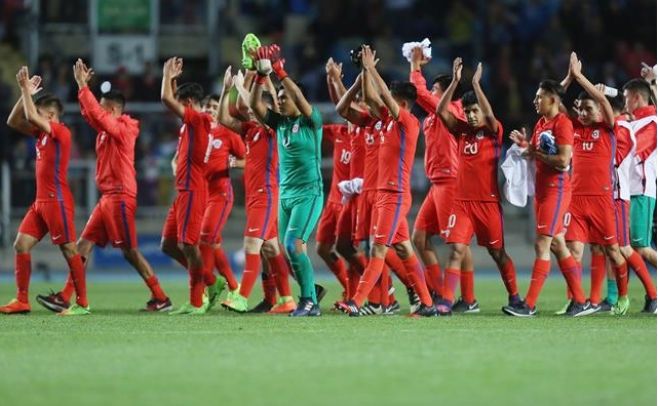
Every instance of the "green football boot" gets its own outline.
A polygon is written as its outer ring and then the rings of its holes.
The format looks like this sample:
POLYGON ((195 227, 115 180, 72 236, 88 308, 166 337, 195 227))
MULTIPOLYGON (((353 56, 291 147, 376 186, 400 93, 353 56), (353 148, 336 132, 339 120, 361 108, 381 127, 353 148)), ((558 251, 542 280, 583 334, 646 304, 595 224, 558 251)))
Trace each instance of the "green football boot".
POLYGON ((88 315, 92 312, 90 312, 90 306, 84 307, 77 304, 72 304, 69 308, 62 311, 62 312, 58 313, 58 315, 63 316, 79 316, 88 315))
POLYGON ((248 33, 243 40, 241 48, 242 48, 242 64, 245 69, 251 70, 255 69, 255 65, 254 60, 252 53, 256 51, 261 45, 260 40, 252 33, 248 33))

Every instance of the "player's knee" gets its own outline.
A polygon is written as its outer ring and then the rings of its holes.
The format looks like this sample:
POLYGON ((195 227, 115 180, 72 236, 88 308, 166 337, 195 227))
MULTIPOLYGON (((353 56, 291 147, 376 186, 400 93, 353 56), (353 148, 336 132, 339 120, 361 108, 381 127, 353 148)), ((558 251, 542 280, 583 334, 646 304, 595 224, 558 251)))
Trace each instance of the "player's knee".
POLYGON ((329 245, 321 243, 318 243, 316 247, 316 252, 319 256, 323 258, 327 258, 331 256, 332 251, 332 247, 329 245))
POLYGON ((300 254, 302 253, 301 244, 298 243, 298 239, 293 236, 286 237, 286 238, 284 242, 284 247, 286 251, 286 252, 290 258, 296 257, 300 254))
POLYGON ((21 254, 26 253, 30 251, 30 247, 28 243, 24 240, 20 238, 17 238, 14 242, 13 246, 14 250, 16 253, 21 254))
POLYGON ((450 261, 461 261, 464 257, 466 253, 466 246, 462 244, 452 244, 450 254, 450 261))
POLYGON ((125 259, 133 262, 137 260, 138 258, 138 252, 136 249, 132 248, 122 248, 122 253, 125 259))
POLYGON ((336 244, 336 250, 339 254, 345 258, 347 258, 351 257, 354 253, 354 249, 352 243, 348 240, 338 240, 336 244))
MULTIPOLYGON (((390 248, 383 244, 373 243, 370 252, 371 252, 371 256, 381 258, 385 258, 386 255, 389 249, 390 248)), ((396 252, 397 254, 397 249, 396 252)))
POLYGON ((500 263, 504 261, 507 255, 504 249, 491 248, 487 248, 487 250, 489 254, 496 263, 500 263))
POLYGON ((424 251, 426 248, 426 233, 422 231, 416 230, 414 230, 412 236, 412 241, 415 248, 419 251, 424 251))
POLYGON ((278 255, 278 244, 274 243, 265 242, 262 246, 261 251, 262 253, 265 258, 272 258, 278 255))
POLYGON ((66 243, 68 244, 63 244, 59 246, 61 251, 66 258, 70 258, 78 254, 75 243, 66 243))

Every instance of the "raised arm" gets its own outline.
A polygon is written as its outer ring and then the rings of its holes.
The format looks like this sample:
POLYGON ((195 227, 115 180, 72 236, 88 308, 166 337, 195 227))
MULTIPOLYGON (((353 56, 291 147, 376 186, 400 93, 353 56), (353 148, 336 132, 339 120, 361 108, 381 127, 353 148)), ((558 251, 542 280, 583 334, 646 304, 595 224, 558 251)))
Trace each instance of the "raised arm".
POLYGON ((572 52, 570 59, 570 70, 574 78, 593 99, 597 103, 600 105, 604 121, 607 126, 613 128, 615 124, 615 116, 611 105, 604 93, 598 90, 595 85, 590 82, 582 72, 581 68, 582 66, 581 62, 579 61, 575 52, 572 52))
POLYGON ((422 73, 422 67, 430 60, 425 57, 420 47, 412 49, 412 56, 410 64, 410 82, 415 86, 417 94, 416 101, 421 108, 429 114, 435 113, 439 100, 437 97, 433 96, 431 92, 427 88, 426 81, 422 73))
POLYGON ((175 98, 174 82, 182 73, 182 68, 183 62, 181 58, 173 57, 166 61, 163 67, 163 76, 161 90, 161 101, 166 107, 181 118, 184 118, 185 109, 184 105, 175 98))
POLYGON ((233 83, 233 78, 231 72, 231 65, 226 69, 223 81, 223 86, 220 98, 220 107, 218 115, 218 121, 226 127, 237 133, 241 133, 241 122, 229 114, 229 103, 230 103, 228 94, 233 83))
POLYGON ((51 127, 48 120, 40 116, 32 98, 32 86, 30 82, 28 68, 24 65, 19 71, 16 77, 21 90, 21 93, 23 109, 26 121, 38 131, 42 131, 51 134, 51 127))
POLYGON ((554 155, 549 155, 538 149, 533 147, 529 147, 529 152, 537 159, 551 166, 555 169, 559 171, 564 171, 568 170, 572 155, 572 146, 567 144, 568 145, 557 145, 558 149, 558 153, 554 155))
POLYGON ((268 47, 267 55, 271 61, 272 69, 284 88, 287 94, 292 100, 303 115, 307 117, 311 116, 313 109, 311 104, 307 100, 299 88, 294 81, 290 79, 284 67, 285 61, 281 56, 281 48, 275 44, 268 47))
POLYGON ((498 132, 498 122, 493 112, 493 110, 484 92, 481 87, 480 83, 482 75, 482 63, 478 63, 477 67, 472 79, 472 83, 473 89, 478 101, 478 103, 483 113, 486 122, 486 126, 489 130, 495 134, 498 132))
POLYGON ((369 46, 364 46, 362 53, 362 62, 365 73, 366 71, 375 87, 375 91, 380 97, 383 103, 393 117, 398 119, 400 107, 399 106, 393 97, 388 87, 378 72, 376 68, 377 61, 375 59, 375 53, 371 50, 369 46))
MULTIPOLYGON (((27 121, 23 107, 22 95, 16 102, 9 115, 7 121, 8 126, 21 133, 27 135, 34 135, 36 128, 27 121)), ((31 91, 30 92, 32 96, 42 89, 40 86, 41 82, 41 76, 33 76, 30 80, 31 91)))
POLYGON ((461 58, 457 57, 453 62, 452 80, 450 84, 443 94, 437 106, 436 114, 440 117, 450 132, 454 134, 456 132, 458 125, 458 119, 450 112, 448 108, 460 80, 463 67, 463 63, 461 58))
POLYGON ((353 103, 359 90, 362 88, 362 74, 359 74, 354 83, 339 100, 336 106, 336 110, 340 116, 344 118, 351 123, 359 126, 363 126, 367 124, 367 121, 362 113, 353 107, 353 103))

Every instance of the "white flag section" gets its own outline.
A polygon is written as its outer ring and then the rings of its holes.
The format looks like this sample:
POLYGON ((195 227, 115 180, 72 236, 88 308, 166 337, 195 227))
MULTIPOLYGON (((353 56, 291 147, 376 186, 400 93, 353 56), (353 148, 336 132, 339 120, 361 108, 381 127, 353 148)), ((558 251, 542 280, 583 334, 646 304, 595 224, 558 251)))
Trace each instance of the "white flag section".
POLYGON ((535 173, 534 164, 521 156, 526 148, 521 148, 514 143, 507 152, 506 157, 501 166, 503 172, 506 179, 503 189, 505 198, 513 205, 519 207, 526 207, 528 196, 534 196, 535 192, 535 173))

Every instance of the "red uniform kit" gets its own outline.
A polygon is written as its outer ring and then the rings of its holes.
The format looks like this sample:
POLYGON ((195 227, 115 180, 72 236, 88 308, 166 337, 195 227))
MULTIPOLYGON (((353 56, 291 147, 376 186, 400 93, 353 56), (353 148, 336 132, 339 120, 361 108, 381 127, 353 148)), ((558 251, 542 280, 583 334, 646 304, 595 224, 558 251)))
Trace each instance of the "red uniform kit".
POLYGON ((174 239, 181 243, 196 245, 200 241, 201 228, 207 197, 206 165, 209 158, 209 148, 212 137, 211 132, 212 116, 197 111, 190 107, 186 107, 178 143, 177 154, 176 186, 178 193, 173 204, 168 213, 163 230, 163 239, 174 239))
POLYGON ((448 220, 448 229, 447 242, 469 245, 474 233, 477 237, 478 245, 498 249, 504 246, 503 221, 503 216, 499 201, 500 200, 497 181, 497 166, 501 151, 503 131, 502 125, 498 121, 498 129, 497 133, 492 133, 485 128, 472 128, 461 120, 457 134, 459 141, 459 169, 456 193, 451 215, 448 220))
MULTIPOLYGON (((448 220, 451 213, 453 204, 459 159, 457 139, 449 132, 440 118, 435 114, 439 99, 433 96, 426 88, 426 81, 420 71, 413 71, 410 76, 410 80, 415 86, 417 90, 417 104, 428 113, 423 125, 423 132, 425 136, 425 153, 424 160, 426 173, 431 183, 431 187, 423 202, 416 218, 414 228, 432 235, 447 236, 448 220)), ((449 110, 455 117, 462 118, 463 114, 460 101, 455 101, 449 105, 449 110)))
POLYGON ((244 233, 245 236, 268 240, 277 237, 278 197, 278 184, 277 175, 278 161, 276 145, 276 135, 274 131, 255 122, 251 121, 242 123, 242 130, 246 145, 246 162, 244 174, 246 202, 246 212, 247 222, 244 233))
MULTIPOLYGON (((569 172, 559 171, 539 160, 536 160, 536 193, 535 197, 536 229, 537 234, 550 236, 554 236, 565 231, 565 219, 571 200, 571 185, 569 172)), ((560 113, 555 117, 549 120, 543 117, 539 119, 534 129, 531 140, 532 145, 539 149, 540 134, 546 132, 554 137, 556 145, 573 145, 573 136, 574 132, 572 123, 566 114, 560 113)))
POLYGON ((319 242, 333 245, 336 241, 338 236, 338 225, 340 216, 343 211, 342 196, 338 188, 338 183, 344 180, 350 179, 350 163, 352 154, 350 143, 350 138, 347 125, 323 125, 323 139, 326 139, 333 144, 333 168, 331 185, 326 204, 319 222, 316 239, 319 242))
POLYGON ((573 168, 572 183, 572 196, 567 224, 566 240, 593 243, 601 245, 612 245, 617 243, 617 232, 615 224, 615 210, 613 202, 613 183, 615 167, 616 136, 614 131, 603 123, 599 123, 588 126, 584 126, 576 122, 574 126, 573 168))
POLYGON ((390 118, 378 120, 364 114, 364 121, 369 123, 363 127, 362 136, 364 140, 365 153, 364 158, 364 167, 363 190, 358 206, 356 229, 356 236, 358 241, 367 241, 373 233, 374 219, 374 208, 377 200, 377 196, 379 165, 379 153, 382 137, 390 118))
MULTIPOLYGON (((349 138, 351 155, 349 169, 349 179, 359 178, 363 179, 364 173, 365 147, 365 141, 363 135, 364 128, 355 126, 351 126, 351 131, 348 127, 348 134, 349 138)), ((354 194, 347 203, 343 205, 341 212, 338 219, 337 232, 338 239, 343 238, 349 239, 354 242, 358 242, 356 223, 357 225, 358 207, 362 196, 354 194)))
POLYGON ((98 132, 95 148, 97 157, 96 174, 96 183, 102 195, 91 215, 82 233, 82 238, 103 247, 109 242, 115 247, 133 248, 137 246, 135 219, 137 188, 134 161, 135 144, 139 134, 139 122, 126 114, 114 119, 100 105, 87 86, 77 92, 83 117, 98 132))
POLYGON ((76 237, 74 223, 74 200, 68 185, 67 176, 71 145, 71 133, 65 125, 60 123, 50 122, 51 134, 42 132, 37 135, 36 142, 36 199, 28 210, 19 227, 18 232, 26 234, 40 240, 49 232, 54 245, 59 245, 75 241, 76 237))
POLYGON ((208 181, 208 200, 206 206, 201 228, 201 241, 212 245, 221 243, 222 239, 221 232, 227 220, 233 205, 233 192, 229 175, 229 154, 243 160, 245 156, 245 146, 239 135, 223 126, 214 126, 211 131, 212 140, 208 149, 209 154, 208 159, 206 177, 208 181))

